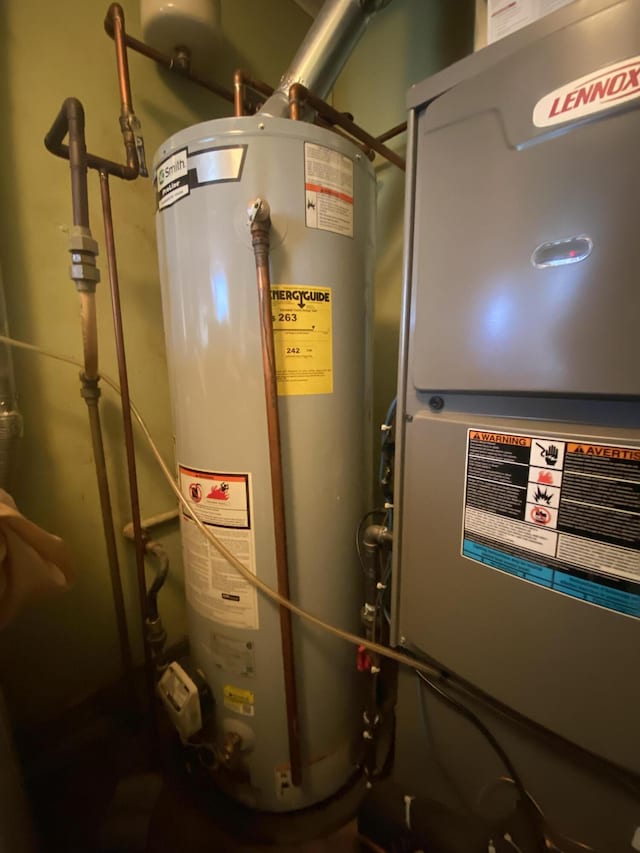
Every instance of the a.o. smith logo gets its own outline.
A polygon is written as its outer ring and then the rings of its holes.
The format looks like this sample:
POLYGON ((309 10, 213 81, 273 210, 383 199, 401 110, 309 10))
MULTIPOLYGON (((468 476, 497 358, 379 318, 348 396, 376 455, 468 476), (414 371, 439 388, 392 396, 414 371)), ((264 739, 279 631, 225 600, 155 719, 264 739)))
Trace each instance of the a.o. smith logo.
POLYGON ((632 99, 640 97, 640 55, 617 63, 573 81, 553 91, 538 101, 533 112, 533 124, 541 128, 577 119, 625 102, 632 99))

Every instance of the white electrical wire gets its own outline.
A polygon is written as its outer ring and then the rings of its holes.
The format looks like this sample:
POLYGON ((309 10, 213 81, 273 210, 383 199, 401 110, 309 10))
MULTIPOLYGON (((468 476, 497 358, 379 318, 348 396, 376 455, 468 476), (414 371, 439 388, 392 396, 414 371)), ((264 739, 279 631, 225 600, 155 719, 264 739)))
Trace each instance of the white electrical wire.
MULTIPOLYGON (((437 669, 411 657, 330 624, 286 598, 254 575, 197 517, 176 483, 172 474, 161 455, 140 413, 132 401, 130 409, 160 468, 168 484, 184 510, 193 520, 200 531, 214 547, 238 572, 247 582, 273 601, 289 610, 301 618, 338 638, 403 665, 422 672, 431 677, 440 678, 440 673, 437 669)), ((15 348, 31 351, 83 369, 83 364, 77 359, 46 350, 32 344, 6 336, 0 335, 0 342, 15 348)), ((121 397, 121 392, 118 383, 104 373, 100 373, 100 378, 121 397)))

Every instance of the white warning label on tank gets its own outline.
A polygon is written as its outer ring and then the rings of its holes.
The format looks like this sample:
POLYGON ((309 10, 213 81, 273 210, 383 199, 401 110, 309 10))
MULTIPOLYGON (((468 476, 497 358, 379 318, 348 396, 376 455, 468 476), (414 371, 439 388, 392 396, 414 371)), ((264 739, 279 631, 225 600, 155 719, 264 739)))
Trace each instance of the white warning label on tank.
MULTIPOLYGON (((238 628, 255 629, 259 628, 257 592, 204 536, 191 517, 184 513, 182 519, 182 538, 187 601, 202 615, 220 624, 238 628)), ((255 574, 255 548, 251 504, 251 479, 249 474, 212 472, 179 466, 180 488, 195 514, 211 531, 251 572, 255 574)))
POLYGON ((462 556, 580 600, 640 618, 640 446, 604 443, 591 439, 500 433, 470 428, 467 438, 466 474, 462 556))
POLYGON ((353 191, 353 161, 348 157, 329 148, 311 143, 305 143, 305 195, 306 225, 310 228, 328 231, 353 238, 353 210, 354 204, 353 191))

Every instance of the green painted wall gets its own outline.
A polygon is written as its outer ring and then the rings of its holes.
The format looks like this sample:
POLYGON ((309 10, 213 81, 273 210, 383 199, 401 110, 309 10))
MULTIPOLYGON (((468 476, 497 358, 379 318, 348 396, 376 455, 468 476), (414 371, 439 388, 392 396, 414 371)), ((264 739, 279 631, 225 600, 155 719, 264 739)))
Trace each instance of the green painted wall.
MULTIPOLYGON (((107 2, 71 0, 57 6, 34 0, 8 0, 0 5, 0 105, 4 124, 0 177, 0 253, 13 335, 73 356, 81 353, 77 296, 68 275, 67 232, 71 217, 67 163, 46 153, 41 141, 63 99, 73 94, 86 105, 88 149, 118 160, 121 156, 113 44, 101 31, 107 2)), ((119 657, 85 410, 75 369, 18 352, 15 361, 25 431, 14 494, 20 508, 37 523, 65 538, 74 552, 78 579, 71 592, 34 605, 0 637, 0 674, 13 710, 25 722, 53 715, 113 679, 119 672, 119 657)), ((337 107, 354 112, 358 122, 376 135, 404 119, 406 88, 471 49, 472 3, 465 0, 396 0, 371 24, 333 92, 337 107)), ((157 439, 165 458, 172 460, 172 440, 154 233, 154 199, 149 180, 130 184, 113 181, 113 202, 132 395, 157 439)), ((266 9, 254 0, 222 0, 225 42, 215 63, 215 79, 230 84, 232 69, 241 66, 274 84, 309 26, 309 18, 290 0, 269 0, 279 14, 263 17, 258 27, 248 16, 266 9)), ((394 394, 401 281, 403 174, 384 163, 377 168, 379 185, 378 220, 379 241, 375 332, 376 422, 394 394)), ((134 54, 130 59, 135 108, 142 122, 149 158, 166 136, 196 121, 229 113, 225 103, 167 75, 134 54)), ((103 413, 117 527, 130 520, 120 411, 110 392, 103 394, 103 413)), ((171 643, 185 634, 178 534, 175 523, 158 532, 172 559, 172 576, 161 596, 162 613, 171 643)), ((144 445, 137 445, 143 515, 151 515, 175 506, 144 445)), ((101 365, 107 373, 116 374, 105 260, 98 258, 104 280, 98 290, 101 365)), ((140 653, 132 545, 120 542, 132 636, 140 653)), ((92 231, 103 244, 96 175, 91 176, 92 231)), ((123 2, 130 32, 139 34, 137 0, 123 2)), ((392 143, 402 151, 404 137, 392 143)))
MULTIPOLYGON (((65 97, 76 96, 85 104, 88 149, 117 160, 122 157, 118 119, 119 105, 113 44, 101 28, 108 0, 68 0, 58 5, 36 0, 7 0, 0 4, 0 112, 2 116, 2 167, 0 171, 0 253, 12 333, 17 337, 69 355, 81 355, 78 299, 68 275, 67 230, 71 220, 68 164, 46 152, 42 140, 65 97)), ((20 509, 38 524, 64 537, 74 552, 78 579, 72 591, 30 607, 0 638, 0 677, 15 712, 24 722, 52 715, 113 679, 119 671, 119 655, 84 401, 80 400, 77 370, 30 354, 18 353, 14 358, 25 431, 14 495, 20 509)), ((132 395, 157 439, 165 458, 172 459, 172 440, 155 244, 153 191, 149 180, 128 184, 113 180, 113 204, 132 395)), ((240 65, 275 85, 311 20, 290 0, 273 0, 280 13, 253 24, 248 14, 265 11, 255 0, 222 0, 225 41, 215 62, 215 78, 231 87, 233 69, 240 65)), ((149 158, 168 135, 197 121, 230 113, 225 102, 170 76, 142 57, 130 55, 134 103, 143 128, 149 158)), ((111 393, 104 392, 103 414, 117 528, 130 519, 120 411, 111 393)), ((159 532, 172 558, 172 576, 160 598, 170 643, 184 636, 185 624, 177 523, 159 532)), ((173 497, 157 472, 145 446, 137 445, 143 515, 150 515, 174 507, 173 497)), ((117 376, 105 258, 98 258, 103 280, 97 291, 101 364, 104 371, 117 376)), ((132 636, 140 653, 132 545, 120 542, 132 636)), ((96 174, 92 174, 90 204, 93 235, 104 245, 96 174)), ((137 0, 123 1, 129 31, 140 36, 137 0)))
MULTIPOLYGON (((406 94, 409 87, 471 52, 473 47, 474 0, 394 0, 387 8, 373 19, 342 73, 334 90, 334 104, 337 109, 352 112, 357 123, 376 136, 406 120, 406 94)), ((375 285, 374 334, 374 453, 378 446, 379 428, 396 390, 398 339, 402 284, 404 173, 378 157, 376 161, 378 189, 377 213, 378 251, 375 285)), ((404 156, 406 152, 406 133, 389 142, 389 146, 404 156)), ((377 456, 373 468, 377 472, 377 456)))

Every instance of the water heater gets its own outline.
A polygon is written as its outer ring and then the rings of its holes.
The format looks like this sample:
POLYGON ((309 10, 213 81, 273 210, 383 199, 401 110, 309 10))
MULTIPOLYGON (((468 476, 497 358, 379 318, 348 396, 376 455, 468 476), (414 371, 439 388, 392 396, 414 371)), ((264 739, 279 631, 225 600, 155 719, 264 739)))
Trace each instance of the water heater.
MULTIPOLYGON (((294 600, 335 625, 357 631, 360 596, 360 573, 353 543, 354 530, 368 503, 370 397, 368 371, 368 297, 374 253, 375 182, 372 166, 354 145, 330 131, 305 123, 258 115, 209 121, 178 133, 162 145, 155 158, 158 246, 179 481, 194 513, 263 581, 276 587, 275 545, 256 276, 246 208, 256 197, 267 201, 271 210, 271 298, 281 427, 291 593, 294 600)), ((302 785, 291 785, 278 606, 258 595, 209 545, 187 515, 181 521, 191 655, 208 682, 215 700, 215 738, 232 732, 241 740, 241 768, 217 775, 219 784, 242 802, 263 810, 284 811, 306 807, 335 793, 352 775, 360 728, 360 707, 353 649, 307 625, 293 623, 302 752, 302 785)))

